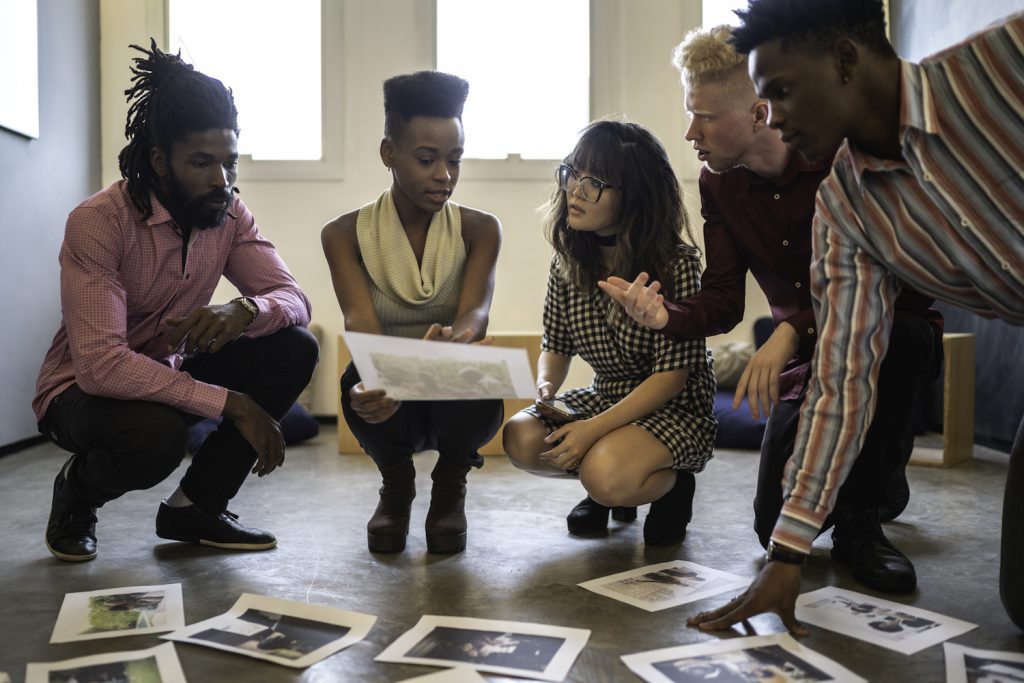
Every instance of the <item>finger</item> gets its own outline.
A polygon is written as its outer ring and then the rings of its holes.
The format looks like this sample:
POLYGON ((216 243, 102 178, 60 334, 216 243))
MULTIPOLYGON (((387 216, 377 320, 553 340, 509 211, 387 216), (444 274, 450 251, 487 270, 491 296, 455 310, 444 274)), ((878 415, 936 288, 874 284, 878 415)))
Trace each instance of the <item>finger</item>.
MULTIPOLYGON (((471 341, 473 336, 473 330, 467 329, 456 335, 450 336, 450 341, 456 343, 466 343, 471 341)), ((445 328, 449 330, 452 328, 445 328)))
POLYGON ((609 285, 616 289, 625 291, 630 286, 630 282, 620 277, 616 276, 610 276, 606 281, 609 285))
POLYGON ((706 620, 699 624, 700 630, 725 630, 737 623, 743 621, 757 612, 752 610, 742 595, 740 604, 719 617, 711 619, 710 621, 706 620))
POLYGON ((750 365, 748 365, 744 370, 737 384, 732 404, 733 410, 737 410, 742 402, 747 390, 747 386, 750 378, 750 365))
POLYGON ((761 408, 762 413, 767 416, 771 408, 771 401, 770 384, 771 372, 766 370, 761 372, 759 379, 758 390, 758 402, 761 408))
POLYGON ((487 336, 473 343, 476 345, 487 346, 492 345, 494 340, 493 336, 487 336))
POLYGON ((687 620, 688 624, 695 625, 716 619, 732 611, 743 600, 744 594, 734 598, 724 605, 712 610, 701 612, 691 617, 687 620))
POLYGON ((783 623, 789 631, 795 635, 804 636, 809 635, 809 630, 796 619, 794 609, 790 607, 781 610, 777 612, 783 623))
POLYGON ((769 391, 772 403, 777 404, 780 399, 780 376, 779 372, 772 371, 770 376, 769 385, 769 391))
POLYGON ((433 341, 438 340, 441 335, 443 327, 437 323, 433 323, 428 329, 423 338, 424 340, 433 341))
POLYGON ((179 321, 173 324, 174 328, 168 340, 168 351, 176 351, 181 345, 182 341, 191 330, 195 323, 197 318, 197 314, 193 314, 187 318, 179 321))

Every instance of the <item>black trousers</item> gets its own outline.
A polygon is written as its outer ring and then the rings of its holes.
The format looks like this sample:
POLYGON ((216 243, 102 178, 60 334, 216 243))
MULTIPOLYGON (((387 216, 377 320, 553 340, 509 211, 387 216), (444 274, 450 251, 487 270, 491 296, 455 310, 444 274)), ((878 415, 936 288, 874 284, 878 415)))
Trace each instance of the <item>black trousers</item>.
MULTIPOLYGON (((919 392, 937 373, 942 361, 942 347, 934 329, 923 316, 902 311, 896 311, 888 349, 880 367, 876 408, 863 446, 838 494, 836 509, 858 510, 879 508, 884 500, 885 488, 894 471, 906 466, 913 448, 914 430, 912 416, 915 399, 919 392)), ((793 452, 803 397, 774 405, 768 420, 762 445, 755 501, 755 530, 762 545, 766 547, 783 505, 782 482, 786 465, 793 452)), ((822 528, 828 528, 833 523, 830 517, 822 528)))
POLYGON ((484 461, 477 451, 496 434, 503 421, 504 409, 502 400, 403 401, 397 412, 384 422, 376 424, 367 423, 352 410, 349 390, 361 380, 354 365, 350 363, 343 374, 340 383, 343 414, 349 427, 363 448, 381 470, 389 468, 412 456, 416 452, 435 449, 439 451, 440 459, 455 467, 481 467, 484 461))
POLYGON ((1004 498, 1002 529, 1000 579, 1000 595, 1006 610, 1011 619, 1020 629, 1024 630, 1024 419, 1022 419, 1012 447, 1004 498))
MULTIPOLYGON (((161 403, 109 398, 87 394, 76 383, 54 398, 38 428, 62 448, 78 455, 68 473, 71 490, 76 497, 98 507, 130 491, 151 488, 166 479, 178 466, 185 456, 188 426, 202 419, 161 403)), ((181 369, 198 380, 247 394, 277 421, 282 418, 308 383, 318 359, 319 348, 313 335, 305 328, 295 326, 261 338, 240 337, 215 354, 200 354, 186 361, 181 369)), ((230 420, 224 420, 209 436, 194 455, 181 484, 182 491, 198 506, 213 513, 223 511, 238 491, 256 460, 256 453, 230 420)))

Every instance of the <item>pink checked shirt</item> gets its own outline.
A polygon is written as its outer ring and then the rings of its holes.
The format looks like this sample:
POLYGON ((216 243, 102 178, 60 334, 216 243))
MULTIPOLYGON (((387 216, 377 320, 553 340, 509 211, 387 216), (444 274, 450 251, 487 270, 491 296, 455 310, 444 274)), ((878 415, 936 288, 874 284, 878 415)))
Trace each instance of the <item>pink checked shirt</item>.
POLYGON ((186 262, 182 268, 182 241, 167 210, 152 196, 153 215, 144 222, 131 201, 123 179, 89 198, 70 213, 60 254, 62 321, 41 368, 32 409, 41 420, 53 398, 75 382, 88 394, 128 400, 146 400, 166 404, 188 413, 206 417, 221 416, 228 390, 196 380, 178 369, 185 358, 166 349, 172 328, 163 321, 169 317, 186 317, 198 308, 209 304, 222 274, 258 305, 260 313, 244 334, 258 338, 292 325, 308 325, 312 307, 271 243, 260 235, 251 213, 236 196, 224 227, 192 231, 186 262))

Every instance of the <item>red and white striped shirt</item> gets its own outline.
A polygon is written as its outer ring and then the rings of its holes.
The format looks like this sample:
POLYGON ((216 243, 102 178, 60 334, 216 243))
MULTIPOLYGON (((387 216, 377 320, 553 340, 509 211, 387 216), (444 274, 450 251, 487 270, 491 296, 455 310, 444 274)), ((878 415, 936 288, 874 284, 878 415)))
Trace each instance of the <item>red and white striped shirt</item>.
POLYGON ((169 317, 186 317, 200 307, 208 305, 222 275, 258 304, 259 314, 244 334, 258 338, 292 325, 308 325, 311 306, 271 243, 260 235, 251 213, 236 196, 223 227, 192 231, 184 268, 182 261, 182 239, 174 230, 170 212, 151 194, 153 215, 144 222, 130 198, 124 179, 83 201, 69 216, 60 253, 62 321, 41 368, 32 408, 41 420, 53 398, 75 382, 90 395, 159 402, 202 417, 221 416, 227 395, 227 389, 198 381, 178 369, 185 358, 166 349, 173 328, 163 322, 169 317))
POLYGON ((918 64, 901 63, 901 161, 882 160, 844 143, 817 195, 811 281, 820 338, 814 357, 812 379, 801 415, 797 439, 784 484, 787 499, 772 537, 776 542, 807 553, 862 445, 875 406, 878 371, 888 345, 895 299, 903 285, 986 316, 1024 324, 1024 13, 918 64))

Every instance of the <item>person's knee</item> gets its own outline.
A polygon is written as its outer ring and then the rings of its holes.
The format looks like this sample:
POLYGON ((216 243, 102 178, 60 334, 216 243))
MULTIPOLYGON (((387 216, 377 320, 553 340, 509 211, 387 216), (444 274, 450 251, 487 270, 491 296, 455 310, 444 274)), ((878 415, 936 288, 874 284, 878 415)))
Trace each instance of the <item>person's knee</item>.
POLYGON ((297 368, 306 372, 306 383, 310 379, 319 359, 319 344, 314 336, 306 327, 298 326, 292 326, 281 330, 278 334, 282 335, 282 343, 285 348, 285 355, 288 361, 297 368))
POLYGON ((627 501, 632 498, 637 485, 620 468, 606 466, 597 454, 589 453, 580 471, 580 480, 591 498, 602 505, 609 507, 614 507, 627 505, 627 501))
POLYGON ((540 469, 539 453, 537 439, 538 433, 537 426, 531 423, 537 421, 528 415, 520 414, 510 419, 505 425, 502 434, 502 443, 504 452, 515 467, 529 472, 534 472, 540 469))

